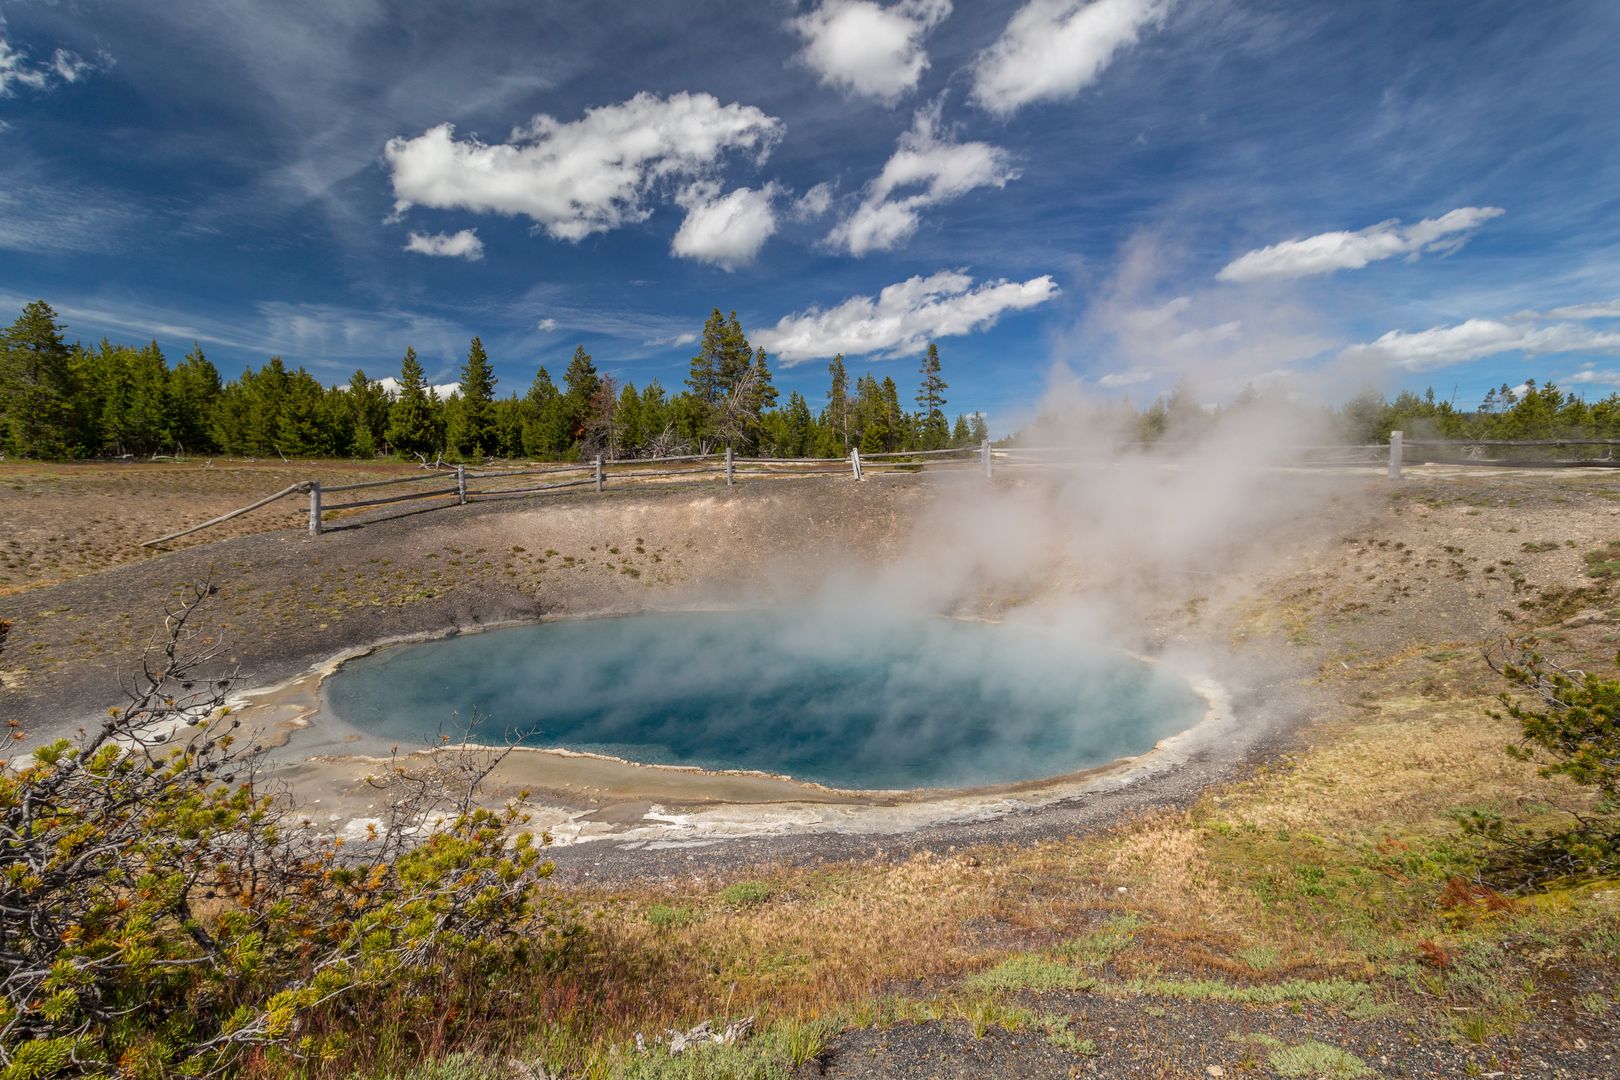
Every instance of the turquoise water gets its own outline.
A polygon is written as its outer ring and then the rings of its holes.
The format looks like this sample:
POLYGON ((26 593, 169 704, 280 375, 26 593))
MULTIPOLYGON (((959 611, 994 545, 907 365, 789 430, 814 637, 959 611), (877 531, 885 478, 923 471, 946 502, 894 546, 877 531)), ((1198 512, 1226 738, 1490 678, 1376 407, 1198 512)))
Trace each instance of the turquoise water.
POLYGON ((471 739, 603 753, 640 762, 779 773, 843 788, 890 789, 1000 784, 1068 773, 1141 752, 1198 721, 1205 705, 1183 680, 1118 653, 1079 649, 1032 629, 940 619, 829 615, 788 610, 762 613, 685 613, 535 624, 386 649, 347 663, 322 686, 326 708, 362 731, 406 745, 432 740, 440 730, 456 733, 476 714, 471 739))

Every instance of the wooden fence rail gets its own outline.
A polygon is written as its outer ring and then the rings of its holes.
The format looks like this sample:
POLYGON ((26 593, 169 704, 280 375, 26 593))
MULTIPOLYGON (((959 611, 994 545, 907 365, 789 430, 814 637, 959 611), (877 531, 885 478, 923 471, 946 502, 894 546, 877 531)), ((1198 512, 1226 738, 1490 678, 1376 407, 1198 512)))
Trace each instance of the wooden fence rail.
MULTIPOLYGON (((323 487, 318 480, 300 481, 253 503, 196 525, 141 543, 149 548, 231 520, 293 494, 309 494, 309 533, 322 535, 325 514, 412 501, 454 498, 459 506, 479 499, 508 498, 593 485, 598 492, 622 482, 683 480, 711 482, 721 477, 731 487, 738 476, 768 478, 833 474, 846 470, 858 482, 867 469, 981 472, 989 480, 998 466, 1021 470, 1102 468, 1111 463, 1082 447, 993 446, 987 441, 975 447, 862 454, 858 448, 840 458, 739 457, 730 452, 607 461, 600 455, 590 462, 475 471, 462 466, 408 476, 323 487), (331 504, 323 501, 325 495, 433 482, 439 487, 331 504), (529 478, 571 476, 551 482, 499 486, 529 478), (682 468, 648 468, 662 465, 689 466, 682 468)), ((1339 467, 1387 462, 1387 476, 1398 480, 1405 464, 1422 462, 1507 467, 1620 467, 1610 448, 1620 447, 1620 440, 1579 438, 1524 440, 1406 440, 1402 431, 1393 431, 1387 444, 1288 447, 1300 466, 1339 467), (1509 460, 1475 458, 1439 459, 1431 450, 1467 452, 1484 447, 1532 448, 1605 447, 1605 458, 1509 460)), ((1137 444, 1136 449, 1172 448, 1162 444, 1137 444)))

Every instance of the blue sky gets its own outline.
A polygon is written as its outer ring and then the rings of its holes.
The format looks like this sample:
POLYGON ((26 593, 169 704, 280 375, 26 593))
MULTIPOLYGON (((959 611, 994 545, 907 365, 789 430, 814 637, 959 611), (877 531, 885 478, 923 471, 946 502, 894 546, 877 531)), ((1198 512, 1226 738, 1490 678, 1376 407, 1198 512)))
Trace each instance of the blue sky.
POLYGON ((276 353, 334 383, 358 366, 380 378, 414 345, 436 381, 451 381, 470 335, 482 335, 505 392, 525 389, 539 363, 558 373, 579 343, 618 378, 678 387, 707 311, 735 309, 751 339, 771 350, 780 385, 823 402, 830 352, 912 389, 920 347, 939 342, 953 411, 986 410, 999 430, 1017 421, 1061 366, 1100 393, 1147 401, 1185 375, 1209 401, 1256 381, 1335 398, 1363 386, 1425 388, 1472 406, 1490 386, 1534 376, 1602 396, 1620 387, 1620 5, 1612 2, 1110 0, 589 3, 176 0, 168 3, 0 1, 0 304, 46 298, 81 339, 157 340, 175 360, 197 340, 228 375, 276 353))

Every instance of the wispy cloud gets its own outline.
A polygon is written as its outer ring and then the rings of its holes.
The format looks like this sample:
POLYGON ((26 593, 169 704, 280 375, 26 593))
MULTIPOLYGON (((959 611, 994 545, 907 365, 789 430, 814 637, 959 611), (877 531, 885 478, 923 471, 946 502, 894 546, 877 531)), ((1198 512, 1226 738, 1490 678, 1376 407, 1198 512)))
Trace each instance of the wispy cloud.
POLYGON ((565 122, 544 114, 512 132, 508 142, 490 145, 474 139, 458 140, 450 123, 437 125, 416 138, 393 137, 384 148, 399 215, 415 205, 529 217, 554 238, 573 241, 648 217, 647 197, 661 181, 707 176, 729 151, 747 152, 762 161, 782 134, 782 122, 752 106, 722 103, 706 93, 677 93, 664 98, 643 92, 622 103, 589 109, 580 120, 565 122))
POLYGON ((43 91, 62 83, 71 84, 97 69, 98 65, 67 49, 57 48, 48 61, 33 61, 26 51, 13 45, 6 34, 5 18, 0 17, 0 97, 13 96, 20 89, 43 91))
POLYGON ((676 201, 688 212, 672 242, 671 251, 677 256, 715 265, 730 272, 753 262, 766 241, 777 231, 774 202, 779 190, 773 183, 758 189, 743 187, 722 195, 718 183, 700 182, 683 189, 676 201))
POLYGON ((991 112, 1006 114, 1034 101, 1070 99, 1097 80, 1120 52, 1136 44, 1145 31, 1163 25, 1174 0, 1031 0, 1016 12, 997 41, 978 57, 973 68, 972 100, 991 112))
POLYGON ((775 326, 754 336, 757 342, 779 357, 785 366, 842 353, 853 355, 881 354, 884 359, 919 353, 932 339, 963 335, 993 326, 1003 313, 1037 307, 1055 297, 1060 289, 1049 275, 1022 282, 999 280, 974 286, 973 278, 961 271, 942 271, 926 277, 917 276, 885 288, 875 297, 855 296, 830 309, 812 308, 782 318, 775 326))
POLYGON ((833 184, 824 181, 815 184, 807 190, 793 203, 792 218, 798 221, 810 221, 821 217, 826 214, 831 207, 833 198, 833 184))
POLYGON ((1526 317, 1507 321, 1475 318, 1456 325, 1439 326, 1415 332, 1391 331, 1372 342, 1349 347, 1344 354, 1347 359, 1376 361, 1410 371, 1422 371, 1464 363, 1506 353, 1521 352, 1530 356, 1569 353, 1588 353, 1620 356, 1620 331, 1605 331, 1571 322, 1542 323, 1526 317))
POLYGON ((1155 377, 1153 372, 1145 369, 1134 368, 1129 370, 1107 373, 1097 379, 1098 385, 1107 388, 1117 388, 1135 385, 1150 381, 1155 377))
POLYGON ((897 148, 877 178, 867 185, 858 208, 835 227, 827 238, 828 244, 856 256, 896 248, 918 229, 922 209, 957 198, 979 187, 1001 188, 1020 175, 1006 151, 983 142, 957 143, 941 132, 940 104, 917 111, 912 128, 899 137, 897 148))
POLYGON ((1567 375, 1556 381, 1561 385, 1587 385, 1620 387, 1620 370, 1585 368, 1567 375))
POLYGON ((822 82, 853 95, 868 97, 892 106, 916 87, 928 61, 922 39, 951 13, 951 0, 902 0, 887 7, 867 0, 824 0, 817 8, 793 20, 792 26, 807 42, 798 59, 818 74, 822 82))
POLYGON ((1216 277, 1223 282, 1246 282, 1314 276, 1349 269, 1360 269, 1372 263, 1404 255, 1413 260, 1424 253, 1445 254, 1458 250, 1480 225, 1506 212, 1498 207, 1461 207, 1436 218, 1424 219, 1407 227, 1392 219, 1357 231, 1336 231, 1290 240, 1248 252, 1225 266, 1216 277))
POLYGON ((698 334, 690 332, 685 332, 668 336, 650 339, 643 342, 645 346, 657 348, 682 347, 696 343, 698 339, 698 334))
POLYGON ((435 234, 427 235, 410 232, 404 250, 432 256, 461 258, 471 261, 481 260, 484 255, 484 246, 474 229, 465 229, 452 234, 435 234))
POLYGON ((1580 320, 1603 319, 1620 319, 1620 299, 1606 301, 1580 304, 1555 308, 1547 312, 1549 317, 1580 320))
POLYGON ((157 200, 138 208, 108 193, 68 183, 39 183, 31 177, 37 170, 25 167, 0 170, 0 249, 39 253, 96 252, 113 250, 137 226, 168 217, 157 200))
POLYGON ((536 329, 544 333, 549 333, 553 332, 558 328, 559 324, 557 319, 551 317, 547 317, 539 320, 536 324, 536 329))

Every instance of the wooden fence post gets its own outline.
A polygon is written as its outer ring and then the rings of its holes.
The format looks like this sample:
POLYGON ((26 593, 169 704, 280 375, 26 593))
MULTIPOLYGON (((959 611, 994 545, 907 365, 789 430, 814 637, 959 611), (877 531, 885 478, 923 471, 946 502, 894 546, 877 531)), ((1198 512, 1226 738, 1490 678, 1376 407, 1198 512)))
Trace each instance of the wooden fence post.
POLYGON ((311 536, 321 536, 322 530, 321 487, 319 480, 309 482, 309 510, 308 531, 311 536))
POLYGON ((734 454, 733 447, 728 444, 726 451, 725 467, 726 483, 728 487, 734 486, 734 454))
POLYGON ((595 458, 595 472, 594 476, 596 492, 601 493, 604 488, 604 462, 602 453, 598 453, 595 458))
POLYGON ((858 448, 852 448, 850 457, 853 476, 856 481, 860 480, 862 476, 860 457, 858 448))
POLYGON ((465 505, 467 501, 467 490, 465 466, 463 463, 456 466, 456 476, 458 500, 458 505, 465 505))
POLYGON ((986 438, 981 445, 981 453, 984 475, 986 479, 992 478, 992 459, 990 441, 986 438))
POLYGON ((1389 442, 1388 475, 1389 479, 1400 479, 1403 461, 1403 432, 1399 430, 1394 430, 1390 432, 1389 442))

